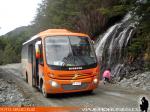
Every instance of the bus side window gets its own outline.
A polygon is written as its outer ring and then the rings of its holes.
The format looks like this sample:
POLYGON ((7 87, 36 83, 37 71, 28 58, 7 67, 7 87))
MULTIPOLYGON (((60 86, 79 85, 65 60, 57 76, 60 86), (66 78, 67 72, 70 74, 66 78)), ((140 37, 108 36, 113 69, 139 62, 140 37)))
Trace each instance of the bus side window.
POLYGON ((34 46, 30 45, 28 47, 28 62, 31 63, 32 63, 33 55, 33 47, 34 46))
POLYGON ((39 64, 43 65, 44 64, 43 59, 43 55, 42 46, 42 42, 41 41, 37 41, 35 44, 36 53, 36 57, 38 60, 39 64))
POLYGON ((44 63, 43 59, 43 55, 42 44, 39 46, 40 52, 39 64, 43 65, 44 63))

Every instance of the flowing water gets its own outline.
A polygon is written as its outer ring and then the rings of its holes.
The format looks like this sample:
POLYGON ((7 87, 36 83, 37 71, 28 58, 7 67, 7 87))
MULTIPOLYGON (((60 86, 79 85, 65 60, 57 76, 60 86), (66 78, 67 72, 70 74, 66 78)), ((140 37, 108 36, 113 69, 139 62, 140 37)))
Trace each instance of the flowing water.
POLYGON ((125 48, 128 44, 128 43, 132 36, 133 37, 136 27, 136 22, 132 22, 131 19, 131 13, 128 13, 123 19, 120 23, 117 23, 109 28, 104 34, 100 36, 98 41, 96 42, 95 46, 96 50, 96 54, 99 62, 100 62, 101 67, 101 71, 105 70, 108 67, 110 67, 112 71, 111 71, 113 76, 118 76, 121 69, 124 65, 124 61, 123 56, 125 56, 125 48))

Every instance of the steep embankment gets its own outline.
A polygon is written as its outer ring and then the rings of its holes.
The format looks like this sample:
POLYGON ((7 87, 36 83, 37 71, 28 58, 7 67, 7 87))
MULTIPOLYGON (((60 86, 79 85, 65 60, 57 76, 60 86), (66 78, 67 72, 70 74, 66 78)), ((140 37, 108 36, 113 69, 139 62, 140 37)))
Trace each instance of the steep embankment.
POLYGON ((96 43, 96 53, 100 63, 102 72, 109 67, 112 69, 112 75, 117 83, 118 81, 121 86, 139 87, 149 90, 149 83, 148 83, 150 67, 150 34, 148 30, 149 28, 150 30, 149 19, 150 11, 149 9, 150 3, 149 1, 145 2, 140 1, 136 1, 134 6, 132 9, 125 17, 120 23, 115 24, 111 27, 102 35, 101 35, 96 43))
POLYGON ((119 82, 117 82, 117 85, 124 87, 131 88, 139 88, 143 90, 147 90, 150 91, 150 72, 145 72, 141 73, 136 73, 132 74, 135 76, 125 77, 119 82))

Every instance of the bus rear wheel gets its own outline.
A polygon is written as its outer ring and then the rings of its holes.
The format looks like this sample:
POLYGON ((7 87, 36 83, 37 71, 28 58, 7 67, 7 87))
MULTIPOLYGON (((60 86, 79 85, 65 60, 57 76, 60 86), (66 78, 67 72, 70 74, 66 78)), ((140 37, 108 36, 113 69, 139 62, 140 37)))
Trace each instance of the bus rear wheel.
POLYGON ((26 72, 26 75, 25 80, 27 84, 28 82, 28 74, 26 72))
POLYGON ((42 93, 45 98, 48 98, 48 93, 46 93, 44 84, 42 82, 42 88, 41 89, 42 93))

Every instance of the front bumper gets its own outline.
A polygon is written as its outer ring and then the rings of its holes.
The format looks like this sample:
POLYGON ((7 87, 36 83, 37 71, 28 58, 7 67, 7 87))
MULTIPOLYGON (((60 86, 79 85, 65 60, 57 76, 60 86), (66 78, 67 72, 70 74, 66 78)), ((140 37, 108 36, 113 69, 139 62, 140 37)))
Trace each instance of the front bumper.
POLYGON ((65 80, 51 79, 45 82, 45 84, 46 92, 50 94, 61 93, 66 93, 79 92, 91 90, 93 90, 97 88, 99 81, 95 84, 93 81, 94 80, 94 76, 93 78, 80 79, 76 80, 65 80), (60 85, 57 87, 52 87, 50 83, 50 81, 54 81, 58 83, 60 85), (81 85, 73 85, 74 82, 81 82, 81 85))

